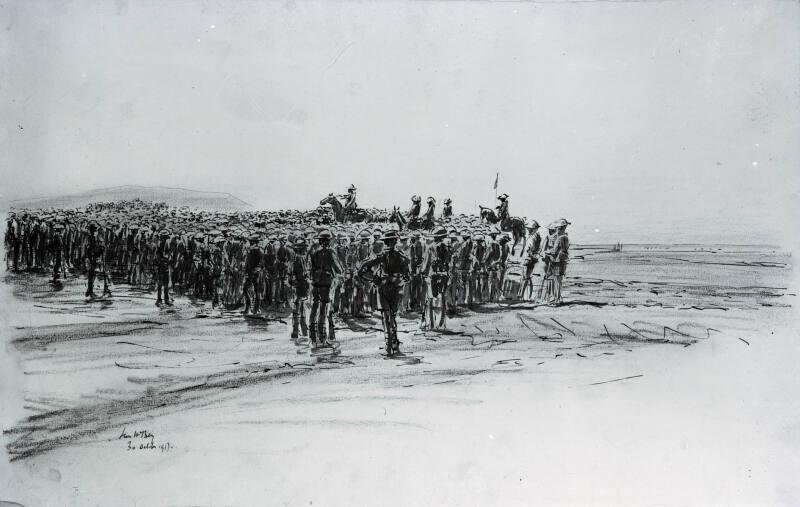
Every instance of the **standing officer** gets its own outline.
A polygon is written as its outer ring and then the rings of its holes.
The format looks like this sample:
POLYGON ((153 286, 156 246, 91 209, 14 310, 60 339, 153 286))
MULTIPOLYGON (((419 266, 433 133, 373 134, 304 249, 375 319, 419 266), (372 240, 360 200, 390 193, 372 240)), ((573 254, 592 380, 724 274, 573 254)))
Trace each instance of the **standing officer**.
POLYGON ((87 276, 87 289, 85 293, 85 297, 90 298, 95 298, 94 287, 96 276, 97 263, 101 253, 101 248, 96 235, 98 224, 93 221, 88 224, 87 229, 88 234, 86 242, 87 276))
POLYGON ((410 306, 413 311, 420 311, 425 301, 425 294, 423 280, 423 265, 425 250, 422 243, 420 231, 414 231, 412 236, 409 250, 410 266, 411 273, 410 306))
POLYGON ((540 225, 536 220, 532 220, 528 227, 530 239, 530 244, 527 250, 524 263, 525 268, 524 282, 520 289, 519 297, 525 299, 525 290, 528 289, 528 299, 530 299, 533 293, 533 284, 532 277, 535 266, 539 259, 541 247, 541 236, 538 231, 540 225))
POLYGON ((377 256, 364 263, 359 269, 358 276, 364 279, 373 280, 378 286, 378 293, 386 336, 386 349, 387 355, 392 356, 400 353, 396 319, 398 308, 402 297, 403 285, 410 279, 409 264, 409 259, 396 249, 399 236, 395 230, 389 230, 382 237, 386 248, 377 256))
POLYGON ((306 320, 305 307, 305 301, 307 300, 309 291, 309 257, 307 254, 307 243, 303 237, 299 237, 294 244, 295 255, 291 272, 291 284, 294 289, 293 324, 291 338, 297 339, 300 331, 304 337, 308 335, 308 325, 306 320))
POLYGON ((558 304, 562 302, 561 292, 563 280, 569 258, 569 248, 570 244, 566 229, 570 222, 563 218, 558 220, 553 224, 556 228, 555 240, 550 249, 546 252, 546 256, 550 258, 551 274, 554 284, 554 291, 551 303, 558 304))
POLYGON ((448 233, 444 227, 440 227, 433 233, 434 244, 428 249, 423 270, 426 281, 426 302, 422 314, 422 328, 426 323, 426 310, 427 314, 427 320, 429 328, 446 328, 447 297, 452 251, 446 240, 448 233), (440 297, 440 315, 439 322, 434 322, 434 301, 440 297))
POLYGON ((263 255, 261 250, 258 245, 261 237, 257 234, 253 234, 249 236, 250 248, 245 259, 245 275, 246 277, 243 290, 245 301, 245 306, 244 315, 247 315, 251 308, 252 302, 252 314, 258 314, 260 305, 260 296, 258 288, 259 275, 263 259, 263 255))
POLYGON ((335 276, 342 273, 342 268, 339 263, 336 254, 330 247, 330 243, 333 236, 329 230, 323 230, 318 234, 319 249, 312 253, 310 261, 312 284, 312 295, 313 299, 310 320, 310 338, 315 346, 318 341, 324 346, 330 346, 331 344, 326 335, 326 319, 330 329, 330 339, 335 341, 333 318, 328 312, 331 288, 335 276))
POLYGON ((159 232, 159 243, 155 253, 154 263, 155 267, 157 299, 156 304, 157 306, 162 304, 162 288, 163 290, 163 303, 167 305, 171 305, 169 293, 169 285, 170 281, 169 272, 172 261, 171 249, 169 243, 170 233, 165 229, 159 232))
POLYGON ((59 221, 53 225, 53 235, 52 240, 49 246, 52 259, 53 259, 53 276, 52 280, 53 284, 58 283, 63 267, 62 268, 63 256, 63 235, 64 225, 62 221, 59 221))

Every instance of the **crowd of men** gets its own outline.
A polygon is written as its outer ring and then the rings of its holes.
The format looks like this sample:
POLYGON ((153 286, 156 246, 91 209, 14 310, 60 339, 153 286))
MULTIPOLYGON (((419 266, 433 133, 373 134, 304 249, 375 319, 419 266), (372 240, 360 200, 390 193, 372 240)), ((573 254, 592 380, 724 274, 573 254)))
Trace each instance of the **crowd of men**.
POLYGON ((212 307, 234 308, 243 305, 245 315, 257 315, 266 311, 292 311, 292 337, 308 336, 314 345, 325 346, 335 340, 333 318, 361 318, 378 313, 384 321, 387 354, 399 353, 395 319, 398 313, 418 312, 423 327, 445 327, 445 314, 452 308, 518 298, 556 304, 561 302, 561 287, 569 257, 568 222, 563 218, 548 225, 548 234, 542 239, 537 221, 527 223, 529 234, 522 258, 509 258, 509 235, 471 215, 454 215, 451 208, 432 231, 399 231, 395 225, 383 223, 332 224, 321 210, 266 212, 208 212, 136 200, 94 204, 81 209, 61 210, 14 210, 8 215, 5 239, 7 268, 11 270, 47 271, 56 285, 66 276, 86 275, 86 298, 111 297, 114 282, 155 288, 157 305, 171 305, 172 293, 210 301, 212 307), (520 271, 515 284, 506 283, 511 268, 520 271), (442 315, 434 322, 433 303, 442 315), (544 264, 541 274, 535 272, 538 263, 544 264))

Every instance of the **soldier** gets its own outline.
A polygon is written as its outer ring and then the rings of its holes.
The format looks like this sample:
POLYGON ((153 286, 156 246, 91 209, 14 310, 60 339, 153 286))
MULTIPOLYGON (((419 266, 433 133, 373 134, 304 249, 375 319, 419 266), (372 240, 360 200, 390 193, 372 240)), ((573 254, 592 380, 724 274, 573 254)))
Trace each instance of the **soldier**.
POLYGON ((58 221, 53 227, 53 237, 50 244, 51 256, 53 259, 53 276, 52 281, 54 285, 59 282, 59 278, 63 269, 63 235, 64 225, 62 221, 58 221))
POLYGON ((451 220, 453 213, 452 205, 452 201, 450 198, 446 198, 443 202, 442 215, 442 219, 447 220, 451 220))
POLYGON ((422 218, 422 223, 424 228, 428 229, 433 226, 435 218, 435 212, 436 202, 434 197, 430 196, 426 200, 428 208, 422 218))
POLYGON ((546 254, 555 246, 556 234, 557 228, 553 222, 548 227, 548 235, 542 248, 544 268, 544 276, 536 297, 536 301, 550 300, 554 292, 554 282, 551 264, 552 258, 546 254))
POLYGON ((97 222, 91 221, 87 227, 88 235, 86 239, 87 278, 87 289, 85 293, 85 297, 90 298, 95 298, 94 287, 97 265, 98 260, 101 254, 101 250, 96 233, 98 226, 97 222))
MULTIPOLYGON (((471 284, 470 289, 470 293, 474 293, 477 298, 478 303, 483 303, 486 295, 486 283, 488 280, 488 273, 486 269, 485 261, 487 250, 485 243, 485 238, 482 234, 478 234, 475 238, 475 244, 472 253, 472 267, 470 280, 471 284)), ((473 303, 476 297, 471 297, 473 303)))
POLYGON ((414 231, 409 248, 408 256, 410 260, 411 281, 410 286, 410 306, 413 311, 420 311, 424 305, 425 299, 425 293, 423 280, 424 276, 422 271, 425 253, 425 249, 422 243, 420 231, 414 231))
MULTIPOLYGON (((372 283, 357 276, 354 280, 356 287, 352 315, 356 317, 364 317, 365 303, 371 287, 372 283)), ((369 259, 371 251, 370 240, 370 233, 366 230, 359 232, 359 243, 356 250, 356 263, 357 269, 369 259)))
POLYGON ((338 262, 342 266, 343 272, 342 276, 336 279, 334 290, 333 312, 341 314, 349 313, 349 308, 348 299, 346 296, 346 289, 348 273, 348 256, 347 235, 343 232, 338 232, 336 236, 337 238, 337 244, 335 250, 338 262))
POLYGON ((474 245, 471 232, 468 228, 462 231, 462 241, 459 249, 458 256, 459 287, 457 304, 465 304, 472 305, 474 297, 474 284, 472 278, 472 252, 474 245))
POLYGON ((426 327, 426 309, 428 316, 427 321, 430 328, 446 328, 447 299, 446 295, 448 288, 452 252, 446 240, 448 233, 444 227, 439 227, 433 234, 434 245, 427 251, 423 272, 426 282, 426 302, 422 314, 421 329, 426 327), (439 302, 440 313, 439 322, 434 322, 434 305, 437 298, 439 302))
POLYGON ((382 236, 386 249, 379 255, 362 264, 358 271, 359 278, 374 280, 377 285, 386 338, 386 352, 389 357, 400 353, 397 329, 396 317, 402 294, 403 284, 410 279, 409 264, 409 259, 396 249, 399 234, 391 229, 382 236))
POLYGON ((344 205, 345 210, 357 210, 356 193, 357 189, 352 183, 348 189, 348 193, 344 205))
POLYGON ((546 251, 546 255, 550 260, 551 275, 554 282, 554 289, 551 302, 559 305, 562 301, 561 293, 563 280, 569 258, 569 240, 566 229, 570 222, 563 218, 558 220, 553 224, 556 229, 555 239, 550 249, 546 251))
POLYGON ((211 262, 212 266, 211 270, 212 286, 212 309, 220 304, 219 293, 224 290, 224 276, 227 271, 226 238, 222 235, 217 235, 212 239, 213 246, 211 249, 211 262))
POLYGON ((251 234, 249 238, 250 247, 247 253, 245 260, 244 273, 246 277, 243 290, 245 301, 245 306, 244 315, 248 315, 252 307, 252 314, 257 314, 260 309, 260 295, 257 289, 259 276, 262 265, 263 255, 261 250, 258 245, 261 237, 257 234, 251 234))
POLYGON ((532 298, 533 290, 533 284, 532 277, 535 266, 539 259, 541 247, 541 237, 538 231, 540 225, 536 220, 532 220, 528 228, 530 239, 530 244, 527 250, 524 263, 525 267, 524 281, 519 293, 519 297, 524 299, 526 288, 528 291, 528 299, 532 298))
POLYGON ((330 248, 330 242, 333 234, 328 230, 324 230, 317 236, 320 248, 312 254, 310 260, 312 284, 313 285, 312 294, 313 299, 310 320, 310 337, 315 346, 318 340, 324 346, 330 346, 331 344, 326 335, 326 318, 330 327, 330 339, 335 341, 333 319, 328 313, 328 306, 330 302, 330 292, 335 276, 342 273, 342 269, 338 262, 335 252, 330 248))
POLYGON ((510 216, 509 211, 508 194, 503 193, 496 198, 501 202, 496 208, 497 212, 498 224, 502 230, 507 230, 507 222, 510 216))
POLYGON ((498 238, 499 231, 494 230, 490 233, 491 241, 487 248, 485 260, 487 275, 487 283, 484 292, 488 301, 496 301, 499 297, 501 285, 500 284, 500 279, 502 251, 498 238))
POLYGON ((291 284, 294 288, 294 292, 295 296, 292 316, 293 320, 291 338, 296 339, 299 337, 299 333, 302 332, 302 336, 308 336, 308 325, 306 320, 305 307, 305 303, 308 297, 309 289, 309 282, 308 278, 310 269, 309 258, 307 254, 307 244, 304 238, 300 237, 295 240, 294 247, 295 254, 291 274, 291 284))
POLYGON ((418 219, 420 214, 421 208, 421 197, 417 195, 413 195, 411 199, 412 203, 411 207, 406 214, 406 218, 409 223, 413 220, 418 219))
POLYGON ((288 304, 287 293, 287 286, 288 273, 292 257, 291 249, 286 244, 287 238, 286 234, 279 235, 279 244, 276 251, 275 266, 276 280, 273 282, 277 284, 276 292, 278 308, 285 309, 288 304))
POLYGON ((155 252, 155 260, 154 258, 157 299, 155 305, 159 307, 162 303, 162 289, 163 291, 163 304, 170 306, 171 304, 169 293, 170 277, 170 267, 173 262, 172 254, 169 242, 170 236, 170 232, 165 229, 160 231, 158 247, 155 252))

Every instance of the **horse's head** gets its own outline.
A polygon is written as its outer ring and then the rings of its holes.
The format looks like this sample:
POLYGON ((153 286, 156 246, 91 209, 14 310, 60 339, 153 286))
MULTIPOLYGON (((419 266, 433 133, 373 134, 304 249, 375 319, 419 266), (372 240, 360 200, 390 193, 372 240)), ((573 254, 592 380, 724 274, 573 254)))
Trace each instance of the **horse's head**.
POLYGON ((320 205, 332 204, 336 199, 335 195, 332 193, 330 193, 320 201, 320 205))

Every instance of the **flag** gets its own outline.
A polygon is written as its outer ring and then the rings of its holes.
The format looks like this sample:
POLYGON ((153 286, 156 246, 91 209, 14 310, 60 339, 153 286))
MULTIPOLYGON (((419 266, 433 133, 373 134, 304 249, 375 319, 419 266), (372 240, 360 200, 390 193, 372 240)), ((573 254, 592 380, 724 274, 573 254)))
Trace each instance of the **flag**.
POLYGON ((494 184, 494 190, 497 190, 498 186, 499 178, 499 171, 496 175, 496 178, 494 184))

